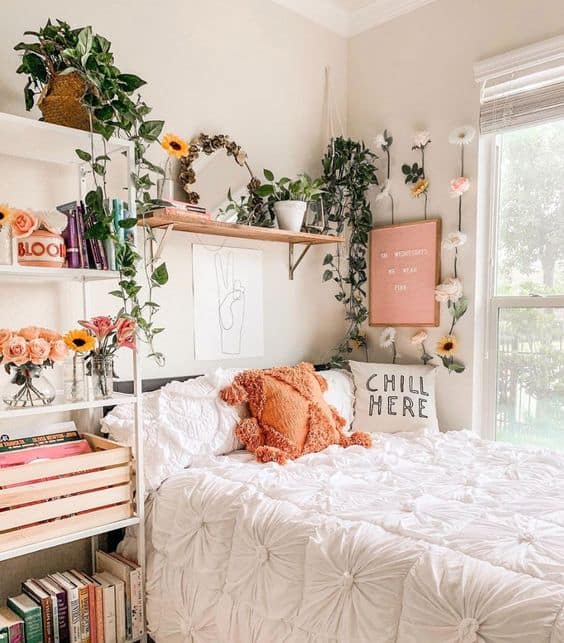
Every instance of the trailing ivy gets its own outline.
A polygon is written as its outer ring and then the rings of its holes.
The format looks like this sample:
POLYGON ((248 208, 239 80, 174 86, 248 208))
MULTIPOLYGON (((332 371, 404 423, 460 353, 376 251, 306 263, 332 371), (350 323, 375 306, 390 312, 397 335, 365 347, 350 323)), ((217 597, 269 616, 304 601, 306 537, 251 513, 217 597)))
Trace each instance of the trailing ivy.
POLYGON ((367 196, 370 187, 378 184, 375 162, 378 157, 361 142, 340 137, 332 140, 323 159, 324 203, 327 215, 327 232, 333 231, 340 235, 346 232, 347 248, 344 258, 339 249, 336 255, 326 254, 324 262, 323 282, 334 281, 339 288, 335 298, 345 306, 345 318, 348 324, 345 336, 335 348, 329 363, 332 367, 343 367, 354 349, 367 349, 367 339, 362 327, 369 317, 366 303, 367 263, 367 250, 372 221, 372 214, 367 196))
MULTIPOLYGON (((90 166, 95 186, 85 197, 86 208, 94 215, 96 223, 89 231, 89 237, 103 240, 112 238, 116 246, 116 257, 120 273, 119 289, 110 293, 123 300, 122 311, 136 320, 142 336, 150 345, 150 356, 160 363, 164 363, 164 356, 153 349, 153 339, 164 329, 155 327, 153 317, 159 306, 153 300, 153 290, 167 284, 168 274, 165 262, 153 262, 151 253, 145 253, 145 262, 129 240, 123 241, 115 229, 106 186, 106 175, 110 158, 106 152, 106 143, 113 135, 133 142, 135 161, 131 179, 137 191, 137 216, 143 219, 153 209, 163 204, 150 196, 154 184, 153 175, 163 175, 163 169, 150 162, 145 156, 149 147, 158 140, 164 125, 163 121, 146 119, 152 109, 135 92, 147 83, 136 75, 121 72, 115 65, 110 42, 102 36, 94 34, 91 27, 73 28, 63 20, 49 21, 38 31, 26 31, 25 35, 31 36, 36 40, 30 43, 20 42, 15 49, 24 53, 16 73, 26 74, 28 80, 24 91, 26 107, 29 111, 47 90, 52 79, 57 75, 78 74, 85 82, 85 92, 81 101, 88 111, 91 131, 101 135, 105 146, 103 152, 95 154, 93 137, 90 150, 75 150, 78 157, 90 166), (147 279, 148 299, 144 303, 138 298, 142 287, 138 282, 138 272, 141 262, 147 279)), ((148 226, 143 228, 143 245, 151 244, 154 239, 152 231, 148 226)), ((120 222, 121 228, 131 228, 137 225, 137 217, 131 217, 120 222)))

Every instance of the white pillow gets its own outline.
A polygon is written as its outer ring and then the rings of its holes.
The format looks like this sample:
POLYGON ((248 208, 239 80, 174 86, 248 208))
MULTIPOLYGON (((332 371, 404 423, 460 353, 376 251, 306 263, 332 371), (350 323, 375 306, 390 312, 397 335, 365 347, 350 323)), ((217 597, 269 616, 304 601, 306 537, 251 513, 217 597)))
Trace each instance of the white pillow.
MULTIPOLYGON (((218 369, 215 373, 195 378, 184 382, 174 381, 157 391, 143 395, 144 439, 144 463, 145 483, 148 492, 157 489, 166 478, 190 465, 195 455, 221 455, 229 453, 241 446, 234 435, 234 428, 241 418, 241 410, 224 403, 219 396, 220 390, 230 383, 238 371, 218 369)), ((102 421, 102 430, 108 432, 116 441, 130 445, 134 445, 134 410, 132 405, 122 405, 114 408, 102 421)))
POLYGON ((332 370, 321 371, 318 373, 326 379, 329 388, 324 394, 324 398, 327 403, 335 407, 338 412, 347 422, 346 429, 349 429, 354 417, 354 384, 351 374, 347 371, 339 369, 330 369, 332 370))
POLYGON ((435 396, 436 368, 431 366, 417 365, 377 364, 349 361, 356 389, 355 415, 353 426, 354 431, 381 432, 393 433, 427 429, 438 431, 435 396))

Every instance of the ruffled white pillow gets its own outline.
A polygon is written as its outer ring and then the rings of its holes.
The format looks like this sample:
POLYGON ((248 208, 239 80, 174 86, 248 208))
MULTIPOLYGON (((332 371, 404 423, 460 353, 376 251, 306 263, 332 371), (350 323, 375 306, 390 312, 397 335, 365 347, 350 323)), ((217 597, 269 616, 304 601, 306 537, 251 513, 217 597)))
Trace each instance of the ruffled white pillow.
MULTIPOLYGON (((232 407, 224 403, 219 396, 220 390, 230 383, 238 370, 232 369, 219 369, 212 374, 201 376, 184 382, 174 381, 157 391, 143 394, 144 473, 147 492, 157 489, 166 478, 190 466, 194 457, 200 455, 221 455, 229 453, 241 446, 234 435, 234 428, 244 412, 242 408, 232 407)), ((134 444, 134 409, 132 405, 121 405, 112 410, 102 421, 102 430, 108 432, 116 441, 130 445, 134 444)))

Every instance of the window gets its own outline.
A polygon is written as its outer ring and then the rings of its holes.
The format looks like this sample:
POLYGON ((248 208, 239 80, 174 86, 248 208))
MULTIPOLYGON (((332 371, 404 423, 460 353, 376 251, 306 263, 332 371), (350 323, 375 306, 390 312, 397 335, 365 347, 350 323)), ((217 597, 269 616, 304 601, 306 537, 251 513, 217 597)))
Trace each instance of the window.
POLYGON ((513 443, 543 446, 564 451, 564 118, 558 121, 514 129, 494 135, 492 142, 495 161, 493 187, 494 219, 492 229, 492 254, 488 316, 490 344, 488 352, 495 393, 493 418, 495 438, 513 443))

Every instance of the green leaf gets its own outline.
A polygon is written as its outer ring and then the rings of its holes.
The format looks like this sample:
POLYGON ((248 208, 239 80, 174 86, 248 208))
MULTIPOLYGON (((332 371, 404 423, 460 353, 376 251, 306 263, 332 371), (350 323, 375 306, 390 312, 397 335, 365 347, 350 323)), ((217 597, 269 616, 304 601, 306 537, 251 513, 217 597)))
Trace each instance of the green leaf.
POLYGON ((332 279, 333 278, 333 274, 332 270, 325 270, 322 278, 323 282, 326 282, 332 279))
POLYGON ((167 268, 165 263, 162 263, 154 270, 151 276, 151 281, 160 286, 165 285, 168 281, 169 277, 167 268))
POLYGON ((264 169, 263 171, 265 178, 269 181, 274 181, 274 175, 272 171, 267 169, 264 169))
POLYGON ((409 165, 405 164, 403 164, 401 168, 403 174, 410 174, 411 172, 411 168, 409 165))
POLYGON ((125 219, 121 219, 119 222, 119 227, 124 229, 128 229, 132 228, 137 225, 137 218, 127 218, 125 219))
POLYGON ((272 185, 268 184, 264 184, 257 187, 255 191, 256 194, 261 197, 268 197, 273 195, 274 193, 274 188, 272 185))
POLYGON ((333 255, 329 254, 328 254, 324 257, 323 264, 323 265, 327 265, 332 263, 333 259, 333 255))
POLYGON ((457 321, 465 314, 468 308, 468 299, 464 296, 452 304, 451 313, 454 320, 457 321))
POLYGON ((27 71, 33 78, 38 80, 44 84, 47 80, 47 69, 43 60, 38 56, 31 52, 27 52, 22 59, 22 63, 27 71))
POLYGON ((137 76, 133 74, 120 74, 118 77, 118 81, 124 88, 127 93, 131 93, 138 89, 142 86, 146 84, 146 81, 137 76))
POLYGON ((150 120, 142 123, 139 129, 140 136, 148 140, 156 140, 161 133, 163 129, 164 125, 164 121, 160 120, 150 120))
POLYGON ((465 365, 460 362, 456 361, 452 361, 447 368, 451 371, 456 373, 460 373, 464 372, 465 368, 465 365))
POLYGON ((75 149, 75 152, 80 159, 86 162, 90 162, 92 158, 90 153, 87 152, 80 149, 75 149))

